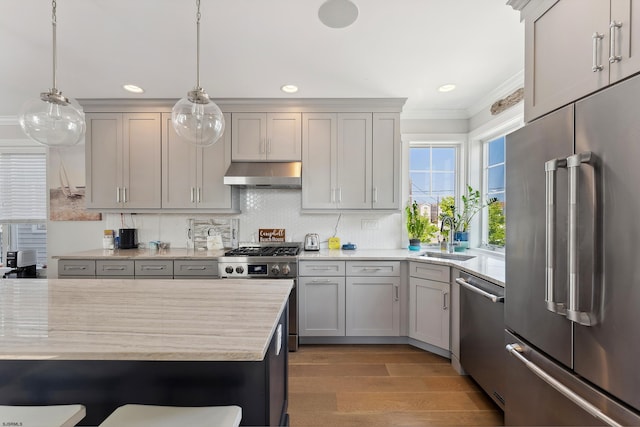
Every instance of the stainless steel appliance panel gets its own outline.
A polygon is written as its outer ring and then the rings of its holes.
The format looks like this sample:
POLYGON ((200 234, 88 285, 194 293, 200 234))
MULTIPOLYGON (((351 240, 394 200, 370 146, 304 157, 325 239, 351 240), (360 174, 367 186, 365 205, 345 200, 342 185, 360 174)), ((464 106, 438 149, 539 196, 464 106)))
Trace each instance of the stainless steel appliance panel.
POLYGON ((537 351, 527 343, 507 331, 505 335, 505 342, 519 348, 522 359, 512 356, 506 357, 506 388, 508 409, 505 413, 505 426, 557 426, 561 425, 580 426, 600 426, 618 423, 622 425, 640 425, 640 417, 596 389, 588 385, 573 373, 537 351), (540 376, 535 373, 535 368, 547 375, 565 391, 561 392, 540 376), (591 408, 591 414, 571 398, 580 400, 591 408), (612 421, 607 423, 607 418, 612 421))
MULTIPOLYGON (((570 367, 572 326, 565 318, 547 310, 545 303, 545 276, 546 272, 545 247, 545 217, 546 195, 545 162, 550 159, 565 158, 573 153, 573 136, 574 113, 573 106, 568 106, 530 124, 506 137, 506 221, 507 225, 506 246, 506 277, 508 302, 505 307, 505 321, 507 328, 525 337, 540 349, 570 367)), ((556 301, 566 301, 567 262, 566 257, 567 234, 564 226, 567 221, 567 170, 560 170, 556 175, 556 225, 555 229, 556 259, 554 277, 556 286, 554 296, 556 301)))
POLYGON ((463 368, 483 389, 493 400, 497 405, 504 409, 504 381, 506 353, 504 349, 504 297, 505 289, 499 286, 465 273, 461 272, 456 281, 460 285, 460 361, 463 368))
MULTIPOLYGON (((638 103, 640 91, 640 78, 632 78, 576 104, 576 153, 591 151, 599 158, 599 166, 596 170, 595 178, 602 191, 598 196, 602 209, 602 242, 597 249, 596 260, 602 260, 603 275, 602 282, 603 289, 592 291, 589 277, 581 278, 581 303, 588 308, 592 292, 603 300, 595 302, 600 310, 598 324, 591 327, 575 326, 575 372, 634 407, 640 409, 640 371, 637 364, 640 359, 640 341, 637 337, 640 325, 640 265, 637 261, 638 246, 640 239, 640 122, 638 103)), ((590 235, 592 226, 589 216, 581 216, 594 210, 587 199, 581 202, 580 236, 590 235)), ((591 167, 583 166, 580 183, 587 193, 592 193, 594 184, 591 167)), ((586 265, 590 263, 589 246, 581 243, 580 262, 586 265)))

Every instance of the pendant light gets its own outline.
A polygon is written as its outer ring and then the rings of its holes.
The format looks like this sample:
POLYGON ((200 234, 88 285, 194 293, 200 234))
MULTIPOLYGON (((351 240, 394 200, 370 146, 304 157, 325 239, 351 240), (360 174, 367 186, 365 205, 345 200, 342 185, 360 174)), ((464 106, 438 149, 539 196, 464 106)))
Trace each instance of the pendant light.
POLYGON ((200 8, 200 0, 196 0, 197 11, 196 20, 197 33, 196 78, 196 85, 193 90, 187 93, 187 97, 180 100, 175 104, 172 110, 172 120, 173 126, 178 135, 195 145, 205 147, 213 144, 220 139, 224 131, 225 123, 223 114, 219 107, 213 102, 212 102, 207 94, 200 86, 200 21, 201 17, 200 8))
POLYGON ((57 88, 56 75, 57 62, 56 39, 56 1, 52 0, 53 56, 53 87, 47 92, 41 93, 39 98, 27 101, 20 112, 19 121, 21 128, 28 137, 42 144, 53 147, 76 145, 82 138, 85 131, 85 118, 82 109, 75 100, 64 97, 57 88))

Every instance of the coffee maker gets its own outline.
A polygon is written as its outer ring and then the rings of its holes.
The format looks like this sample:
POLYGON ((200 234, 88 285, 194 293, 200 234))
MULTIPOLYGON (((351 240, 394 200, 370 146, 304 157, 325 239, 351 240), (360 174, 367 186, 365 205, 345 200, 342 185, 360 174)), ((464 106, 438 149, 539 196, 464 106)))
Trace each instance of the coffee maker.
POLYGON ((133 249, 138 247, 137 229, 133 228, 128 228, 124 229, 119 229, 119 249, 133 249))
POLYGON ((8 251, 6 255, 6 266, 13 269, 4 274, 3 278, 11 277, 14 273, 16 278, 37 278, 36 265, 36 254, 35 250, 22 250, 18 251, 8 251))

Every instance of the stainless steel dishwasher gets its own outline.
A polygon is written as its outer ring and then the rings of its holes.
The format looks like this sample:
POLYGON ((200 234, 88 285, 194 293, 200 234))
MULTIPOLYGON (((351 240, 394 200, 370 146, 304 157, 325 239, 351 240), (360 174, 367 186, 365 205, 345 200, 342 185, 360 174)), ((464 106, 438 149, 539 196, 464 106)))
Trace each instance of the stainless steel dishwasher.
POLYGON ((460 286, 460 361, 463 368, 483 389, 501 409, 504 409, 504 392, 505 376, 504 372, 506 359, 504 340, 504 288, 462 271, 456 281, 460 286))

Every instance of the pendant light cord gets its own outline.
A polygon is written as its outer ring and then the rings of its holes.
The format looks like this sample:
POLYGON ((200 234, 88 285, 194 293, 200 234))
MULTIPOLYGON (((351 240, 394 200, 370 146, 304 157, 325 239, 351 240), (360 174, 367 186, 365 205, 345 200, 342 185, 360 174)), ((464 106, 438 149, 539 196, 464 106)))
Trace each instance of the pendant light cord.
POLYGON ((196 18, 197 18, 196 22, 197 26, 197 45, 196 64, 197 62, 196 71, 196 88, 200 89, 200 31, 200 23, 201 17, 200 6, 201 0, 196 0, 197 10, 196 18))
POLYGON ((53 89, 57 89, 56 73, 57 69, 57 45, 56 28, 57 24, 56 9, 57 5, 56 0, 52 0, 52 29, 53 51, 53 89))

